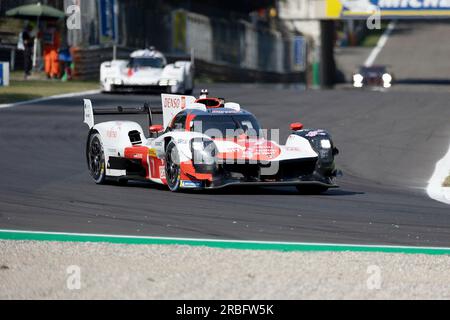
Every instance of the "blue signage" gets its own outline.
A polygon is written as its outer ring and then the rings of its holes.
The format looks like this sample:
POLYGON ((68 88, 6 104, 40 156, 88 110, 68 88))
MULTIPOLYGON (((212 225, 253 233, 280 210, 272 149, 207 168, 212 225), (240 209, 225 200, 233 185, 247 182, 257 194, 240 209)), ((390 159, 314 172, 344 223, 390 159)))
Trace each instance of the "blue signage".
POLYGON ((294 65, 299 66, 304 66, 305 60, 305 41, 304 37, 300 36, 296 36, 294 39, 294 65))
POLYGON ((0 63, 0 86, 3 86, 4 84, 4 82, 3 75, 4 77, 3 73, 3 69, 4 67, 2 63, 0 63))
POLYGON ((100 28, 101 42, 113 42, 117 40, 116 19, 115 5, 115 0, 98 0, 99 13, 100 17, 100 28))

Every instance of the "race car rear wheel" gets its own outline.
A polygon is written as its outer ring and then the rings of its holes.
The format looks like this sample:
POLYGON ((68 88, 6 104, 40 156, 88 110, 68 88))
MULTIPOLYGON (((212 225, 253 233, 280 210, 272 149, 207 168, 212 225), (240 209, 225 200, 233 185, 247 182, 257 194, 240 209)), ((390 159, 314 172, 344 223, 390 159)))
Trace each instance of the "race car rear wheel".
POLYGON ((87 157, 90 174, 94 180, 98 184, 104 184, 106 180, 105 160, 102 142, 99 133, 94 133, 96 134, 91 135, 89 139, 88 149, 87 150, 88 152, 87 157))
POLYGON ((306 186, 298 185, 296 187, 299 193, 302 194, 308 195, 319 194, 326 192, 329 188, 325 186, 306 186))
POLYGON ((181 172, 179 154, 175 144, 172 140, 168 145, 166 150, 165 163, 165 172, 168 188, 173 192, 179 191, 180 187, 180 182, 181 178, 180 176, 181 172))

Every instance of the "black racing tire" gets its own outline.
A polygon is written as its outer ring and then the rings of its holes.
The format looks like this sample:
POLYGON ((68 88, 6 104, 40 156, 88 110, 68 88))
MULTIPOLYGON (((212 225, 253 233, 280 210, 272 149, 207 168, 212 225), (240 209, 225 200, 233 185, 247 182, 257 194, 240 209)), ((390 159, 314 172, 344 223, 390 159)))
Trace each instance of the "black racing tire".
POLYGON ((193 89, 187 89, 189 90, 185 90, 184 94, 187 95, 192 95, 193 91, 193 89))
POLYGON ((165 159, 165 172, 167 184, 169 188, 172 192, 176 192, 180 191, 181 172, 179 155, 178 150, 176 144, 172 141, 170 141, 166 148, 165 159))
POLYGON ((87 158, 89 171, 91 176, 94 180, 96 184, 106 184, 106 169, 104 152, 100 134, 94 132, 89 138, 87 150, 87 158))
POLYGON ((309 195, 321 194, 326 192, 329 188, 325 186, 307 186, 297 185, 296 187, 298 191, 300 194, 309 195))

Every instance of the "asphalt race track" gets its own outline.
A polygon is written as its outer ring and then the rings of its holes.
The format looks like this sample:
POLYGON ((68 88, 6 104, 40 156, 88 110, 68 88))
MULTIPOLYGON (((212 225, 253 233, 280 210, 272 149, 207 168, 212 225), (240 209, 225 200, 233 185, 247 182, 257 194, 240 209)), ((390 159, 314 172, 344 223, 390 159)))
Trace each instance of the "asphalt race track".
MULTIPOLYGON (((282 144, 289 133, 289 123, 300 120, 307 127, 322 127, 329 130, 341 152, 337 162, 345 174, 338 182, 342 188, 318 196, 298 195, 295 188, 234 188, 200 193, 192 192, 174 194, 162 187, 151 184, 135 183, 124 187, 115 185, 97 186, 91 179, 87 169, 84 152, 87 128, 82 122, 82 98, 61 99, 0 110, 0 229, 7 229, 157 236, 257 240, 438 246, 450 246, 450 207, 429 199, 426 195, 424 189, 437 161, 446 153, 450 140, 450 92, 421 92, 394 90, 386 92, 360 91, 351 90, 309 91, 270 85, 215 84, 209 85, 210 93, 239 103, 257 116, 265 128, 280 128, 282 144)), ((102 95, 91 95, 94 106, 138 106, 149 100, 153 106, 161 104, 158 95, 102 95)))

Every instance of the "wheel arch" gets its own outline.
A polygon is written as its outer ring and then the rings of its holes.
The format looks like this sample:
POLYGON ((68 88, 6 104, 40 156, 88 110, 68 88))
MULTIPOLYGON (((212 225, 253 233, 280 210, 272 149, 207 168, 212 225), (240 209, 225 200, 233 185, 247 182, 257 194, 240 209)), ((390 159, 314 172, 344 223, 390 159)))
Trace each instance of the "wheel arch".
POLYGON ((89 147, 91 136, 95 134, 99 134, 98 130, 91 128, 88 133, 88 134, 85 147, 85 152, 86 162, 88 165, 89 167, 89 156, 88 158, 89 147))
POLYGON ((176 141, 172 138, 174 137, 165 137, 164 140, 164 152, 166 152, 168 146, 171 141, 176 141))

